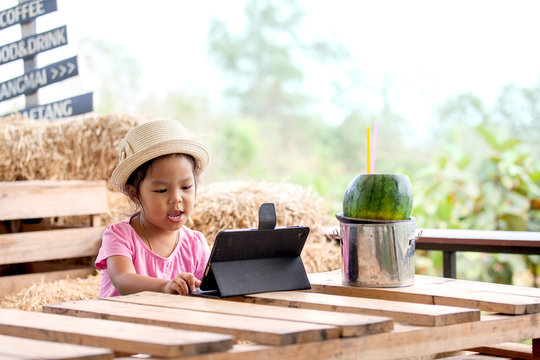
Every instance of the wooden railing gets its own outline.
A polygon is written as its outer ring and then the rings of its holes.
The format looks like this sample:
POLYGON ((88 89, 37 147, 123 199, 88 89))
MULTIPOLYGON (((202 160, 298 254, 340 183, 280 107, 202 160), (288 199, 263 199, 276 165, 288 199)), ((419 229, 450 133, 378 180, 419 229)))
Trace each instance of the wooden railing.
POLYGON ((524 231, 494 231, 472 230, 444 229, 422 229, 420 236, 416 242, 416 249, 423 250, 439 250, 443 252, 443 277, 456 278, 456 252, 461 251, 466 251, 492 253, 533 254, 540 254, 540 232, 524 231))

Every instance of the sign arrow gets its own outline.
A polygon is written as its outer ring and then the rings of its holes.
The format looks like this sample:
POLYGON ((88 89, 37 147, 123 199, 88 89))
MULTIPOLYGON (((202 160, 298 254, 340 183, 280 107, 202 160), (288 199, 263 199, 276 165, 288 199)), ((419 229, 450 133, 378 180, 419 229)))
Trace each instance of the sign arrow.
POLYGON ((68 74, 70 74, 75 70, 76 66, 76 64, 69 62, 68 61, 67 65, 69 69, 68 72, 68 74))
POLYGON ((67 67, 63 65, 61 65, 59 66, 60 72, 60 77, 64 76, 65 72, 66 74, 67 68, 67 67))
POLYGON ((75 56, 50 65, 45 68, 47 72, 47 83, 51 83, 60 81, 76 75, 78 74, 77 63, 77 57, 75 56))
POLYGON ((53 80, 57 77, 58 73, 58 70, 54 69, 56 68, 51 68, 51 74, 52 72, 51 79, 52 80, 53 80))

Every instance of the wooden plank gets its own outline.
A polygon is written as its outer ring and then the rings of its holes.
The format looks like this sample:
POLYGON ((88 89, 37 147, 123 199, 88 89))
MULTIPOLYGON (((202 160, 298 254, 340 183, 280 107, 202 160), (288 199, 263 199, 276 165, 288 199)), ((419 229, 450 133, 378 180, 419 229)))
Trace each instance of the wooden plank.
POLYGON ((8 276, 0 276, 0 294, 5 295, 14 294, 23 289, 31 286, 36 283, 47 282, 69 278, 73 279, 78 278, 84 278, 96 273, 96 270, 93 266, 73 269, 47 272, 43 273, 36 273, 8 276))
POLYGON ((483 316, 481 321, 437 327, 427 327, 399 326, 391 332, 361 337, 357 337, 334 339, 322 342, 275 347, 251 344, 247 345, 238 345, 229 351, 190 358, 190 360, 264 360, 268 359, 295 360, 317 360, 321 359, 338 360, 374 359, 381 360, 409 358, 437 354, 443 352, 457 351, 482 345, 540 337, 540 314, 514 316, 502 315, 498 316, 488 315, 483 316))
POLYGON ((360 336, 393 330, 393 322, 391 318, 348 313, 348 314, 331 311, 325 311, 306 309, 298 309, 248 303, 243 303, 218 299, 202 298, 193 296, 187 297, 161 293, 149 292, 142 292, 136 294, 107 298, 106 300, 146 305, 165 307, 195 311, 208 312, 235 315, 241 315, 259 318, 263 318, 296 321, 326 325, 334 326, 341 330, 340 336, 344 337, 353 336, 360 336))
POLYGON ((479 290, 471 289, 467 290, 450 286, 453 282, 439 280, 439 286, 423 282, 422 276, 415 275, 415 285, 399 288, 371 288, 348 286, 342 284, 340 272, 333 272, 314 274, 308 274, 312 287, 311 292, 357 297, 429 304, 454 306, 472 308, 490 312, 497 312, 505 314, 527 314, 540 312, 540 300, 535 297, 531 297, 529 293, 524 296, 497 291, 495 286, 493 291, 487 291, 479 286, 479 290))
POLYGON ((467 355, 462 355, 452 356, 440 358, 438 359, 445 360, 513 360, 510 358, 493 356, 489 356, 480 354, 469 354, 467 355))
POLYGON ((0 335, 0 358, 23 359, 70 359, 74 360, 78 359, 83 360, 106 360, 115 358, 112 350, 101 348, 53 342, 2 335, 0 335))
POLYGON ((458 323, 476 321, 480 320, 480 312, 477 310, 445 306, 407 303, 383 300, 378 300, 305 292, 291 291, 287 292, 275 292, 249 295, 231 298, 231 300, 290 307, 363 314, 392 317, 394 321, 413 325, 432 326, 443 326, 458 323))
POLYGON ((43 340, 109 348, 117 351, 131 354, 136 353, 142 353, 165 357, 186 356, 217 351, 223 351, 232 347, 232 338, 227 335, 189 331, 155 326, 97 319, 83 318, 43 313, 4 309, 0 309, 0 334, 43 340))
POLYGON ((521 296, 529 296, 540 300, 540 288, 521 286, 475 281, 449 278, 445 278, 421 275, 415 275, 415 284, 419 286, 442 287, 446 287, 455 290, 462 290, 474 291, 478 290, 488 292, 492 292, 494 296, 498 296, 501 294, 505 294, 521 296))
POLYGON ((16 181, 0 182, 0 220, 8 220, 63 216, 85 215, 105 213, 108 211, 107 189, 105 181, 81 181, 77 180, 65 181, 38 180, 30 181, 16 181))
POLYGON ((97 255, 101 244, 101 237, 104 231, 105 227, 87 227, 83 228, 79 228, 31 232, 6 234, 0 235, 0 264, 10 264, 37 261, 93 256, 97 255))
POLYGON ((489 346, 474 348, 470 351, 476 351, 482 354, 494 355, 495 356, 513 358, 527 360, 533 360, 539 358, 533 356, 532 351, 532 346, 530 345, 518 343, 508 342, 489 346))
POLYGON ((234 335, 238 339, 265 344, 282 345, 325 340, 339 337, 339 329, 332 326, 262 318, 254 318, 247 316, 234 315, 168 308, 101 300, 84 300, 44 306, 44 311, 58 314, 105 319, 163 326, 188 330, 204 331, 234 335))

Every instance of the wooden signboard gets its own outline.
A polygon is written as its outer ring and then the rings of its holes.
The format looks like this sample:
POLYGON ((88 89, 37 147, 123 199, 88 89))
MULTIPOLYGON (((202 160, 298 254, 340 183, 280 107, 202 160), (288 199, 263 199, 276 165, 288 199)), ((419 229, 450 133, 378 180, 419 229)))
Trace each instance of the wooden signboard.
POLYGON ((0 84, 0 101, 6 100, 14 97, 20 95, 31 93, 42 87, 58 82, 78 74, 77 59, 76 57, 72 57, 39 69, 28 72, 18 77, 9 80, 0 84))
POLYGON ((0 65, 16 60, 35 55, 38 53, 42 52, 64 45, 68 44, 67 35, 67 28, 65 25, 39 34, 32 35, 6 45, 0 46, 0 65))
POLYGON ((0 30, 14 25, 28 22, 40 16, 57 10, 57 5, 56 0, 32 0, 19 3, 14 7, 0 11, 0 30))
MULTIPOLYGON (((51 119, 68 117, 93 111, 93 104, 92 93, 88 93, 42 105, 39 102, 37 94, 38 89, 74 76, 78 75, 78 65, 76 56, 57 62, 41 68, 36 68, 36 54, 67 44, 67 26, 63 26, 37 34, 35 32, 35 18, 57 10, 57 0, 33 0, 23 1, 19 0, 19 5, 0 11, 0 30, 20 23, 23 38, 8 44, 0 45, 0 65, 22 59, 24 63, 24 74, 0 83, 0 102, 25 94, 26 108, 16 112, 31 119, 51 119)), ((8 116, 14 113, 2 115, 8 116)))
MULTIPOLYGON (((93 103, 93 93, 87 93, 81 95, 46 104, 26 108, 17 112, 21 115, 31 119, 40 120, 47 120, 59 118, 69 117, 86 113, 91 112, 93 103)), ((4 116, 11 116, 13 113, 1 115, 4 116)))

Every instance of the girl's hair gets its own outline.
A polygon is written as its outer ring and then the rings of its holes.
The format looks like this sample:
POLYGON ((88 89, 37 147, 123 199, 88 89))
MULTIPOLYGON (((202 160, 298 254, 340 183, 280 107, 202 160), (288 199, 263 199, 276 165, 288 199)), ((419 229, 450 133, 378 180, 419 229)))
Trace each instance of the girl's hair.
POLYGON ((182 156, 188 159, 191 163, 194 177, 195 185, 195 191, 197 186, 197 175, 199 172, 195 160, 191 155, 180 153, 175 153, 171 154, 166 154, 150 160, 140 165, 137 169, 133 171, 126 182, 124 186, 124 193, 131 198, 128 190, 128 186, 133 186, 136 190, 137 198, 140 194, 140 185, 146 176, 149 169, 156 160, 163 159, 174 156, 182 156))

